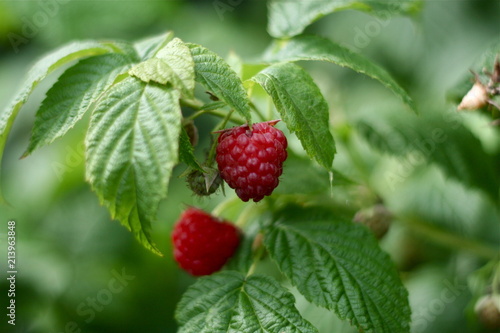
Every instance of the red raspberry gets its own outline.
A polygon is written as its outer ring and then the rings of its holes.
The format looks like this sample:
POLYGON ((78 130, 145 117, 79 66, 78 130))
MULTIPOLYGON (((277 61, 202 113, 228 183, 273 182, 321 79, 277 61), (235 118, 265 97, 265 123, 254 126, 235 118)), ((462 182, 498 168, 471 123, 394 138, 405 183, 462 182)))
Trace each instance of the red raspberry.
POLYGON ((282 131, 273 127, 279 120, 253 124, 251 129, 245 125, 222 131, 218 139, 217 154, 216 159, 221 176, 244 202, 253 199, 255 203, 259 201, 265 196, 269 196, 278 185, 283 163, 287 157, 287 140, 282 131))
POLYGON ((172 235, 172 239, 174 247, 174 255, 175 259, 182 268, 194 276, 209 275, 221 269, 230 257, 232 257, 238 246, 240 241, 238 230, 235 226, 228 222, 220 220, 201 210, 196 208, 190 207, 182 214, 174 228, 172 235))

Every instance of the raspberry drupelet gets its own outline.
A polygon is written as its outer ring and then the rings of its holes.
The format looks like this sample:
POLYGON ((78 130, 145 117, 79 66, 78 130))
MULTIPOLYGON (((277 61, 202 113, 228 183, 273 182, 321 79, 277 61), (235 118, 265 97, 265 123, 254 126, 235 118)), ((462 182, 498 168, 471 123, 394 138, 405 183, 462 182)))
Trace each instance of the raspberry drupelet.
POLYGON ((287 157, 287 140, 282 131, 273 127, 279 120, 271 121, 253 124, 251 129, 247 124, 222 131, 218 139, 216 159, 221 176, 231 188, 235 189, 237 195, 245 202, 251 199, 255 202, 262 200, 265 196, 269 196, 279 184, 279 177, 283 171, 283 163, 287 157))

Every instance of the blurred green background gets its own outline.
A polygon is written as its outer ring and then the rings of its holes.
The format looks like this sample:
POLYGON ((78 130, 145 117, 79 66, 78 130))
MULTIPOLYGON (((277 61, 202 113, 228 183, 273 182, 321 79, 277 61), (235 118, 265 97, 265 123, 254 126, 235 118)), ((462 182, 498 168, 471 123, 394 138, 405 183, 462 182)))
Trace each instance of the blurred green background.
MULTIPOLYGON (((5 244, 6 222, 10 219, 17 221, 17 319, 15 328, 6 325, 5 315, 0 323, 1 332, 118 332, 175 332, 177 328, 173 316, 175 306, 183 292, 195 280, 179 270, 173 261, 170 246, 170 231, 180 212, 190 203, 210 211, 225 198, 220 194, 210 199, 194 198, 178 176, 185 170, 183 166, 177 167, 169 189, 169 196, 161 205, 157 223, 153 224, 153 238, 166 257, 160 258, 143 249, 118 222, 112 222, 85 181, 82 145, 86 122, 81 122, 69 135, 23 160, 18 160, 27 145, 36 110, 47 89, 58 75, 53 75, 38 88, 18 117, 8 141, 2 166, 2 181, 5 194, 13 207, 0 207, 1 245, 0 298, 4 307, 8 287, 5 278, 5 244), (119 291, 111 287, 117 274, 126 276, 119 291), (93 298, 100 303, 91 311, 93 298)), ((94 38, 134 40, 171 30, 183 40, 202 44, 225 58, 232 50, 245 59, 256 59, 271 41, 266 31, 267 17, 266 3, 262 0, 245 0, 222 14, 211 1, 91 1, 41 1, 0 1, 0 113, 4 110, 33 62, 43 54, 69 41, 94 38)), ((328 37, 369 57, 388 69, 416 100, 423 113, 446 106, 445 96, 447 91, 468 75, 468 70, 490 42, 500 39, 500 0, 426 1, 422 13, 413 19, 398 17, 380 21, 364 13, 349 11, 332 14, 312 25, 308 30, 328 37)), ((472 297, 465 277, 485 263, 484 259, 453 249, 445 248, 409 233, 404 226, 396 224, 382 244, 404 272, 414 313, 414 332, 479 332, 479 328, 467 322, 465 309, 472 297), (448 302, 439 302, 443 290, 456 291, 455 300, 448 302)), ((448 183, 433 167, 421 167, 395 191, 387 191, 387 184, 376 178, 384 174, 375 165, 391 165, 394 161, 370 150, 360 142, 358 149, 365 149, 364 161, 373 166, 367 175, 358 175, 349 166, 348 149, 339 143, 336 165, 354 177, 368 177, 393 208, 412 206, 419 195, 429 205, 428 193, 424 189, 411 186, 425 181, 448 189, 451 196, 448 215, 461 215, 456 209, 473 199, 477 201, 465 222, 451 226, 464 234, 471 230, 478 237, 488 238, 491 244, 499 244, 498 208, 453 182, 448 183), (482 230, 465 224, 482 216, 482 230)), ((376 110, 403 110, 398 100, 376 82, 346 69, 326 64, 305 64, 319 84, 331 107, 333 129, 364 118, 376 110)), ((330 314, 311 306, 295 292, 300 310, 324 333, 354 331, 330 314)), ((215 119, 202 118, 197 120, 201 141, 196 153, 204 155, 215 119)), ((483 134, 477 134, 488 148, 498 154, 498 133, 483 134)), ((483 126, 487 120, 481 115, 465 115, 471 127, 483 126)))

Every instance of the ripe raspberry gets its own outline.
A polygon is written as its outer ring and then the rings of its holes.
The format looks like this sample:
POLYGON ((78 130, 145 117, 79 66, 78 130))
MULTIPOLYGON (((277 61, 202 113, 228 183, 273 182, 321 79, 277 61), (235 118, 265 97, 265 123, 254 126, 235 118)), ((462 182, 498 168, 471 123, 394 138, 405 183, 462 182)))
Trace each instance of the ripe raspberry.
POLYGON ((218 142, 216 159, 221 176, 244 202, 253 199, 255 203, 259 201, 265 196, 269 196, 278 185, 283 163, 287 157, 287 141, 282 131, 273 127, 279 120, 253 124, 251 131, 248 124, 223 131, 219 137, 218 142))
POLYGON ((229 222, 222 221, 199 209, 190 207, 182 214, 174 228, 172 235, 172 239, 174 247, 174 255, 175 259, 182 268, 194 276, 208 275, 220 270, 237 249, 240 239, 237 228, 229 222))

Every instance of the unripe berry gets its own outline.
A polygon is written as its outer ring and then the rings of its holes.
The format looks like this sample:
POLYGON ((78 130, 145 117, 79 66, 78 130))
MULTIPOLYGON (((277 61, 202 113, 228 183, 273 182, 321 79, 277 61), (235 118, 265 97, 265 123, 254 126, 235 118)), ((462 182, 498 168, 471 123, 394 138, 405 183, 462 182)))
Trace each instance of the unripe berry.
POLYGON ((392 215, 386 208, 383 204, 377 204, 372 207, 358 211, 353 218, 353 222, 362 224, 368 227, 374 234, 377 239, 381 239, 385 235, 389 229, 392 218, 392 215))
POLYGON ((207 196, 213 194, 219 187, 222 182, 222 180, 218 171, 218 170, 212 168, 204 167, 205 173, 198 170, 194 170, 189 173, 187 177, 187 182, 189 187, 196 195, 203 196, 207 196))

